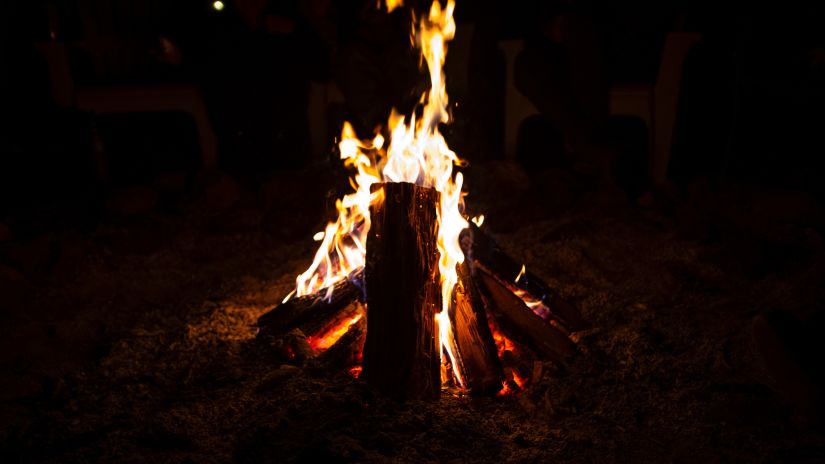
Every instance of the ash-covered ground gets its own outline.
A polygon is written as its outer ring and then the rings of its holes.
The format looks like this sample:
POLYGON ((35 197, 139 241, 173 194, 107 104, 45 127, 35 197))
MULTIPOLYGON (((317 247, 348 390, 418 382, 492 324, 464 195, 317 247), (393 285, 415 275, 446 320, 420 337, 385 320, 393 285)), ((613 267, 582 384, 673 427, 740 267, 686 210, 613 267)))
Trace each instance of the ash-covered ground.
POLYGON ((71 228, 28 236, 8 234, 0 246, 3 317, 0 412, 3 462, 430 462, 821 462, 825 457, 823 430, 794 421, 793 407, 774 392, 752 345, 751 320, 760 311, 774 307, 804 314, 820 309, 825 298, 823 211, 805 194, 713 186, 698 180, 687 192, 645 207, 631 206, 618 191, 581 182, 568 173, 547 171, 530 177, 513 165, 493 163, 470 170, 468 211, 486 213, 485 229, 510 253, 577 306, 594 327, 579 335, 582 355, 565 377, 544 377, 520 395, 498 398, 462 398, 446 395, 438 401, 397 404, 376 396, 345 372, 318 374, 287 366, 249 349, 255 319, 280 301, 312 258, 316 244, 311 237, 324 221, 323 194, 305 194, 303 187, 319 182, 287 174, 255 188, 243 188, 218 175, 188 183, 174 179, 111 197, 101 222, 84 229, 71 228))

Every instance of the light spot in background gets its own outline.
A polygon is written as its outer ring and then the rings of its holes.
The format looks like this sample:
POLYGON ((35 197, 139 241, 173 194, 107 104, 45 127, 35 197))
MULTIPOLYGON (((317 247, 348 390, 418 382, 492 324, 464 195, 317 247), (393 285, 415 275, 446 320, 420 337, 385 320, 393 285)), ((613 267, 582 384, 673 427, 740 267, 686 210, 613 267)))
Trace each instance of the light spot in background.
POLYGON ((215 10, 217 11, 221 11, 223 10, 225 6, 223 2, 219 0, 215 0, 212 5, 215 10))

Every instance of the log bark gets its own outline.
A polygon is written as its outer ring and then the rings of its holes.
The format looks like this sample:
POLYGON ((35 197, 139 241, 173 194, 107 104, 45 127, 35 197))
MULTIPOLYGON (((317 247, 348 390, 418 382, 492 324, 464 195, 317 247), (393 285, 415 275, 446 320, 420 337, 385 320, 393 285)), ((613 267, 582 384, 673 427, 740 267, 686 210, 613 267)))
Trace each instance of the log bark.
POLYGON ((504 334, 510 338, 518 340, 536 353, 549 359, 563 367, 567 365, 569 360, 577 351, 574 343, 563 333, 533 313, 519 297, 515 295, 502 283, 494 276, 480 268, 476 275, 483 287, 483 295, 487 308, 494 316, 504 334))
POLYGON ((484 268, 491 274, 498 276, 499 278, 541 300, 543 304, 549 308, 552 317, 569 332, 583 330, 589 327, 586 321, 575 307, 561 297, 557 291, 550 287, 529 270, 525 274, 518 282, 514 282, 515 278, 519 275, 522 265, 502 251, 495 241, 472 223, 467 232, 472 237, 471 246, 467 252, 478 266, 484 268))
POLYGON ((327 320, 346 308, 353 302, 364 300, 362 289, 363 270, 353 272, 348 278, 335 284, 331 295, 327 299, 327 288, 314 294, 291 298, 260 317, 256 322, 259 329, 258 336, 279 336, 295 328, 300 327, 304 329, 305 333, 312 333, 327 320))
POLYGON ((387 183, 374 185, 373 190, 383 189, 384 200, 370 209, 371 225, 366 244, 365 286, 368 306, 367 335, 364 349, 363 376, 371 388, 395 399, 434 398, 440 394, 440 358, 435 331, 434 315, 440 310, 441 302, 438 267, 437 232, 438 195, 436 191, 407 183, 387 183))
POLYGON ((494 394, 501 389, 502 373, 502 368, 487 320, 485 309, 471 272, 469 262, 465 261, 458 269, 459 282, 456 287, 454 303, 450 312, 450 316, 465 382, 471 394, 494 394))

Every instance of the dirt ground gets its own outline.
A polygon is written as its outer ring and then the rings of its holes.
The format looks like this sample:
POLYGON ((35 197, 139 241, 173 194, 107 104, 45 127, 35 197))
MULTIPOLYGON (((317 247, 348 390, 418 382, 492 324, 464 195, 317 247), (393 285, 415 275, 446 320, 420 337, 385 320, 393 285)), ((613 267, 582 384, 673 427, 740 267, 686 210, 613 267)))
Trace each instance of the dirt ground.
POLYGON ((315 253, 311 236, 323 216, 322 208, 304 208, 280 197, 286 179, 247 193, 221 177, 189 196, 182 194, 168 206, 163 198, 145 205, 146 193, 137 192, 109 202, 106 219, 95 227, 2 242, 3 303, 0 423, 3 462, 434 462, 824 462, 825 435, 821 429, 795 424, 792 407, 773 391, 752 346, 750 327, 753 316, 770 307, 803 313, 820 308, 825 300, 822 212, 803 195, 695 185, 685 199, 648 208, 632 207, 612 190, 577 187, 567 174, 548 172, 530 178, 513 166, 490 164, 468 177, 470 212, 486 212, 488 229, 508 252, 577 305, 594 328, 579 334, 582 354, 567 376, 545 377, 518 396, 495 398, 442 397, 439 401, 396 404, 376 396, 345 372, 320 375, 280 364, 249 349, 255 319, 282 299, 315 253))

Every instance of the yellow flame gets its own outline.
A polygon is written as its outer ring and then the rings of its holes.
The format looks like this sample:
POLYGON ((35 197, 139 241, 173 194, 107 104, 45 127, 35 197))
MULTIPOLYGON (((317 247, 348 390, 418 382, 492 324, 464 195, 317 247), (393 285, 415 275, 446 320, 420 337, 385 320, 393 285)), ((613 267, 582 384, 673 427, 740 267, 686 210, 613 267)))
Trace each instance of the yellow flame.
MULTIPOLYGON (((326 288, 329 296, 333 285, 365 265, 365 243, 370 224, 369 205, 382 201, 381 193, 370 194, 371 184, 383 182, 408 182, 437 190, 441 196, 437 213, 439 226, 438 233, 439 268, 441 279, 442 309, 435 317, 442 354, 448 355, 449 360, 442 359, 442 365, 450 364, 458 384, 464 386, 448 311, 452 302, 453 291, 458 279, 456 267, 465 260, 459 244, 459 234, 470 224, 463 218, 462 175, 452 170, 463 163, 449 147, 439 131, 439 125, 450 121, 443 65, 446 57, 446 43, 455 36, 454 1, 448 0, 444 8, 435 0, 426 16, 421 18, 414 33, 415 44, 428 68, 431 87, 421 98, 423 108, 418 118, 413 114, 409 119, 393 110, 388 120, 389 145, 385 148, 385 139, 380 133, 370 141, 359 140, 350 124, 344 123, 339 149, 346 166, 354 168, 357 172, 351 180, 354 192, 337 201, 338 219, 327 226, 321 238, 321 244, 310 267, 296 279, 297 296, 310 294, 326 288)), ((402 1, 386 1, 389 11, 401 5, 402 1)))
MULTIPOLYGON (((396 9, 396 8, 403 7, 405 1, 401 0, 386 0, 387 13, 388 12, 389 13, 396 9)), ((380 6, 380 0, 379 2, 379 8, 380 6)))
POLYGON ((318 351, 323 351, 329 348, 348 332, 351 326, 358 322, 365 315, 361 310, 353 316, 341 322, 323 333, 316 334, 308 338, 308 342, 312 348, 318 351))
POLYGON ((472 218, 471 220, 477 227, 481 227, 484 222, 485 218, 486 217, 482 214, 472 218))
POLYGON ((525 275, 526 271, 526 266, 524 265, 522 265, 521 269, 514 281, 516 283, 525 275))

